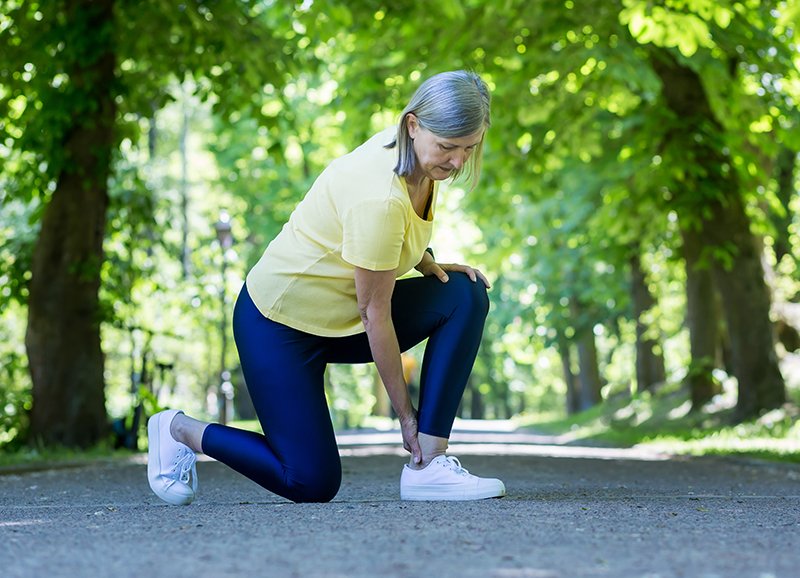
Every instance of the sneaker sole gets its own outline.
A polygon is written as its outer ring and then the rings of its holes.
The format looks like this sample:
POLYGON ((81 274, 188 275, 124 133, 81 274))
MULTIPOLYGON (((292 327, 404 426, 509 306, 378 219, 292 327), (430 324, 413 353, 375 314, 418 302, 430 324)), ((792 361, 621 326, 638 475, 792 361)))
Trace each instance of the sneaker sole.
POLYGON ((148 481, 152 491, 161 499, 166 502, 173 505, 188 505, 194 500, 194 493, 188 494, 172 492, 168 491, 176 485, 163 489, 158 487, 161 468, 159 447, 160 449, 160 421, 163 416, 158 414, 148 419, 148 465, 147 469, 148 481))
POLYGON ((467 490, 455 491, 439 485, 419 485, 409 488, 401 488, 401 500, 408 501, 466 501, 497 498, 503 498, 506 494, 505 487, 487 488, 479 491, 473 490, 467 490))

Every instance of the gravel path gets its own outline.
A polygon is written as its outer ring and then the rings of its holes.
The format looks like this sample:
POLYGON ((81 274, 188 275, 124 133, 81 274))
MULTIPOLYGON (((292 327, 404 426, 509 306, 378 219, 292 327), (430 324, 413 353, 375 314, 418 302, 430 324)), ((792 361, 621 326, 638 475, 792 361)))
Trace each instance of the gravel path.
POLYGON ((800 577, 800 466, 720 458, 677 458, 632 450, 615 450, 547 444, 548 439, 511 432, 456 435, 451 449, 473 473, 501 477, 510 494, 504 499, 456 503, 408 503, 399 501, 399 475, 404 459, 385 435, 374 440, 342 436, 343 488, 333 503, 296 505, 276 497, 213 460, 198 463, 200 493, 192 506, 174 507, 161 503, 147 487, 144 457, 45 470, 0 472, 0 575, 4 577, 292 577, 494 577, 501 578, 652 577, 800 577))

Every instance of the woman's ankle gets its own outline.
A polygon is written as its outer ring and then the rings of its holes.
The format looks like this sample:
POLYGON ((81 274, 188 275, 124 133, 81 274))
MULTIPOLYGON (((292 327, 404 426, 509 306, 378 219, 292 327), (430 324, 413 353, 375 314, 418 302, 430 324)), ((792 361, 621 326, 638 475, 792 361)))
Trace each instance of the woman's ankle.
POLYGON ((436 458, 447 453, 449 439, 435 436, 423 433, 418 433, 418 440, 422 454, 422 461, 418 464, 413 464, 413 456, 409 465, 413 469, 422 469, 426 467, 436 458))
POLYGON ((442 449, 441 451, 437 451, 428 453, 427 454, 423 452, 423 458, 421 463, 417 464, 413 462, 413 457, 409 460, 409 465, 412 469, 419 470, 426 468, 434 459, 442 455, 446 455, 446 449, 442 449))
POLYGON ((195 452, 202 452, 202 439, 205 429, 209 424, 200 421, 190 417, 182 413, 177 413, 170 424, 170 433, 175 440, 186 445, 195 452))

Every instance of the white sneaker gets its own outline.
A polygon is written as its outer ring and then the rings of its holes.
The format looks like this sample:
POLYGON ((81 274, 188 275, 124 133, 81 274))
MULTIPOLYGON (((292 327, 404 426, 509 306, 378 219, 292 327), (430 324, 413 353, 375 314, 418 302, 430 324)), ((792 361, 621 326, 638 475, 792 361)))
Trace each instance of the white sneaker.
POLYGON ((455 457, 442 455, 435 458, 424 469, 418 470, 413 469, 406 464, 401 475, 401 500, 412 500, 416 501, 439 500, 458 501, 502 497, 506 495, 505 487, 502 481, 492 478, 480 478, 469 473, 455 457))
POLYGON ((176 414, 184 412, 177 410, 166 410, 153 415, 148 421, 148 466, 147 470, 149 485, 156 495, 164 501, 174 505, 187 505, 193 501, 197 488, 196 455, 189 447, 175 440, 170 433, 170 425, 176 414))

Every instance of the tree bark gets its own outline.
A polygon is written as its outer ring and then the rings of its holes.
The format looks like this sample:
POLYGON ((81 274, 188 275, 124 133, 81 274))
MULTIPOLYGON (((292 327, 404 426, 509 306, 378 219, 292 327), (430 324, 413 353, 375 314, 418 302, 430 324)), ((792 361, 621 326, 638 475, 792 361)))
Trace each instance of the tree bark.
MULTIPOLYGON (((579 407, 581 411, 591 408, 602 401, 601 390, 601 382, 597 357, 596 346, 591 325, 576 333, 575 342, 577 347, 579 371, 578 375, 579 391, 579 407)), ((581 307, 573 297, 570 301, 570 310, 574 322, 580 319, 581 307)))
POLYGON ((513 414, 513 410, 511 402, 511 392, 507 381, 501 381, 495 383, 494 391, 497 405, 494 414, 494 419, 510 419, 513 414))
POLYGON ((469 383, 470 397, 470 419, 484 419, 485 415, 485 405, 483 401, 483 397, 479 389, 479 385, 474 381, 470 379, 469 383))
POLYGON ((786 401, 785 384, 778 365, 770 316, 770 298, 756 244, 744 206, 740 182, 725 150, 724 129, 714 116, 701 80, 696 72, 679 64, 669 52, 663 49, 655 53, 652 63, 663 84, 663 94, 667 106, 681 122, 667 137, 676 141, 672 149, 687 156, 683 166, 689 169, 680 184, 683 190, 675 190, 676 208, 682 228, 695 230, 704 251, 703 258, 708 257, 714 282, 722 298, 722 306, 729 336, 733 371, 738 383, 737 419, 744 419, 758 415, 761 411, 778 407, 786 401))
POLYGON ((777 195, 783 209, 783 215, 773 215, 773 222, 775 229, 775 239, 774 248, 776 256, 776 262, 779 263, 786 254, 791 255, 790 230, 794 216, 790 206, 792 198, 795 194, 794 176, 796 163, 796 152, 784 146, 779 152, 777 162, 777 173, 776 178, 778 186, 777 195))
POLYGON ((562 366, 562 370, 566 386, 566 408, 568 416, 580 412, 580 388, 575 375, 572 370, 572 360, 570 344, 568 340, 563 336, 559 334, 558 349, 562 366))
POLYGON ((686 312, 686 324, 689 331, 691 360, 686 379, 689 388, 693 411, 697 411, 717 393, 718 389, 711 372, 717 367, 720 356, 720 322, 711 273, 708 267, 701 266, 700 256, 702 250, 701 241, 695 231, 682 230, 683 245, 682 249, 687 277, 686 286, 687 307, 686 312))
POLYGON ((30 436, 32 440, 49 445, 88 447, 101 440, 108 431, 104 391, 104 361, 100 339, 101 314, 98 295, 108 199, 108 180, 114 139, 115 107, 114 97, 113 0, 75 0, 66 3, 65 29, 72 31, 70 38, 81 38, 80 46, 65 46, 66 66, 72 88, 68 101, 53 104, 71 112, 71 126, 64 132, 61 146, 65 156, 64 166, 56 178, 56 186, 44 212, 32 262, 26 343, 33 386, 30 436))
POLYGON ((643 316, 655 305, 656 301, 649 289, 645 275, 641 268, 639 255, 634 252, 630 258, 631 276, 631 292, 634 314, 636 321, 636 363, 637 391, 652 391, 657 384, 662 383, 666 380, 665 362, 660 343, 647 335, 648 326, 643 320, 643 316))
POLYGON ((581 410, 586 410, 598 404, 602 401, 601 390, 601 382, 598 365, 596 347, 593 333, 588 332, 580 338, 577 343, 580 370, 578 378, 580 385, 580 404, 581 410))
MULTIPOLYGON (((778 363, 775 347, 774 329, 770 316, 770 296, 763 277, 763 268, 741 199, 737 196, 728 200, 727 207, 718 202, 714 204, 711 220, 718 229, 708 236, 715 246, 720 246, 723 241, 721 231, 728 231, 727 239, 736 247, 738 254, 729 268, 716 261, 713 271, 715 283, 721 295, 732 352, 732 369, 739 382, 737 408, 737 417, 744 419, 758 415, 761 411, 779 407, 786 401, 785 385, 778 363)), ((712 229, 711 223, 705 223, 706 229, 712 229)))

